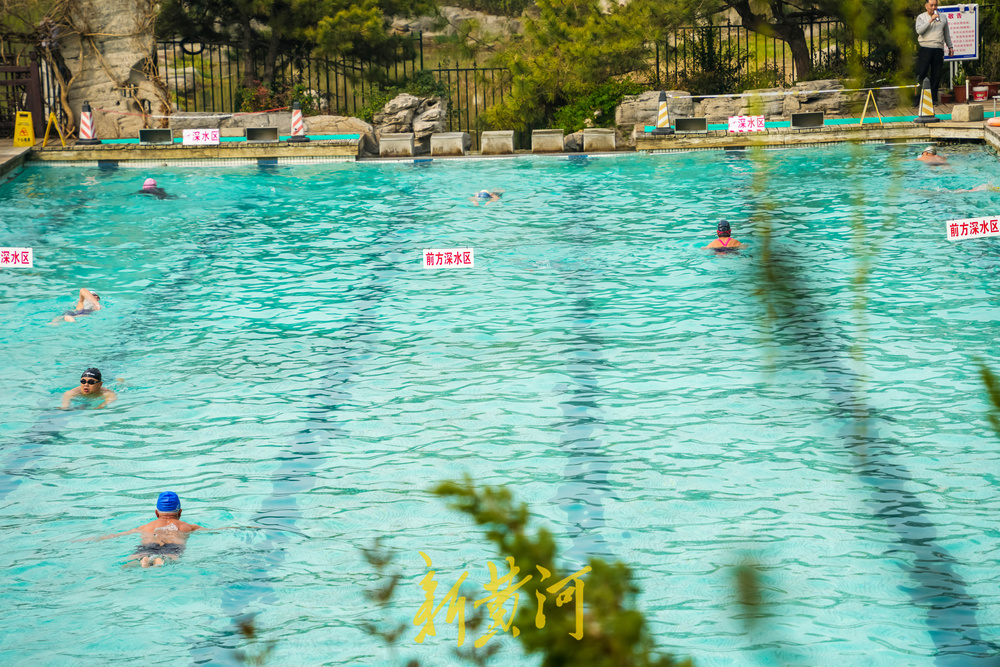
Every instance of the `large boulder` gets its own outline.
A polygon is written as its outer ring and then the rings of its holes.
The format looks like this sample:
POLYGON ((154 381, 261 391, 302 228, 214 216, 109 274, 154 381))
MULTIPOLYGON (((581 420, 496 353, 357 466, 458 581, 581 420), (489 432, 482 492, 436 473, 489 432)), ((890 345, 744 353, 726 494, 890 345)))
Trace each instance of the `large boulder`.
POLYGON ((789 116, 793 113, 822 112, 828 115, 842 115, 848 112, 849 99, 840 92, 844 87, 842 83, 835 79, 802 82, 796 83, 788 92, 784 99, 782 115, 789 116), (838 91, 836 92, 817 92, 819 91, 838 91))
POLYGON ((402 93, 388 102, 383 108, 381 112, 374 115, 373 124, 376 129, 376 135, 386 134, 405 133, 412 131, 413 117, 421 102, 420 98, 406 93, 402 93))
POLYGON ((564 141, 564 152, 581 152, 583 149, 583 129, 565 136, 564 141))
POLYGON ((476 38, 488 36, 522 34, 524 30, 522 22, 518 19, 487 14, 472 10, 456 7, 444 6, 439 9, 446 22, 443 34, 450 35, 456 35, 465 32, 469 27, 473 28, 469 33, 470 37, 476 38))
POLYGON ((361 151, 367 155, 378 155, 379 151, 373 126, 358 118, 328 115, 321 115, 303 118, 307 134, 316 135, 357 134, 361 135, 361 151))
POLYGON ((383 134, 414 133, 414 154, 428 153, 430 149, 430 134, 446 131, 447 122, 447 100, 437 97, 419 97, 405 93, 402 93, 386 104, 381 113, 374 115, 375 138, 380 138, 383 134))
MULTIPOLYGON (((655 125, 657 118, 660 91, 648 91, 636 96, 626 96, 616 109, 615 116, 615 125, 622 127, 630 128, 639 123, 646 125, 655 125)), ((675 117, 689 117, 693 114, 694 104, 687 91, 666 91, 668 108, 671 119, 675 117)))
POLYGON ((220 128, 244 128, 251 127, 255 128, 270 127, 278 128, 279 135, 291 134, 291 111, 280 111, 279 112, 257 113, 240 113, 221 120, 220 128))
POLYGON ((481 38, 489 36, 521 34, 525 31, 520 19, 493 15, 458 7, 444 6, 439 8, 440 16, 408 17, 392 17, 391 26, 396 34, 423 33, 424 37, 453 36, 468 32, 470 38, 481 38))

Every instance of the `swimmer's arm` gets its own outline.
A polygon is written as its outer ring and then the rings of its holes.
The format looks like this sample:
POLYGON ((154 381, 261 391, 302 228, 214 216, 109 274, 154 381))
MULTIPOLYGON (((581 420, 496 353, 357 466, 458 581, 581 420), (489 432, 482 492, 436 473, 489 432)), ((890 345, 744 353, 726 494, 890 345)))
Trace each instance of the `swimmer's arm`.
POLYGON ((117 399, 117 393, 109 389, 105 389, 101 392, 105 399, 96 409, 100 409, 109 405, 117 399))
POLYGON ((79 542, 90 541, 101 541, 118 537, 141 532, 143 527, 139 527, 126 531, 102 536, 87 538, 83 538, 75 541, 79 542))
POLYGON ((76 387, 67 391, 63 394, 61 409, 68 409, 70 406, 71 399, 75 396, 80 394, 80 388, 76 387))
POLYGON ((101 310, 101 305, 98 299, 86 288, 80 288, 80 297, 78 303, 77 310, 82 309, 85 302, 87 300, 91 301, 95 306, 94 310, 101 310))

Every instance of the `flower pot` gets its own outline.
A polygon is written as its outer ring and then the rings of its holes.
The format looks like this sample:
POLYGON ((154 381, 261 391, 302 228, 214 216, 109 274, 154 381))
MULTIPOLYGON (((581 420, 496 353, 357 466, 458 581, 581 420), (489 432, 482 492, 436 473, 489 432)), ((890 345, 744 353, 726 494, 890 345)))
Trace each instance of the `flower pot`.
POLYGON ((954 103, 954 95, 950 92, 942 92, 940 95, 940 103, 943 104, 950 105, 954 103))
POLYGON ((965 104, 967 101, 966 87, 964 83, 960 85, 956 85, 953 91, 954 95, 954 99, 956 104, 965 104))
POLYGON ((985 79, 985 77, 977 75, 969 75, 967 78, 969 85, 970 89, 973 87, 980 86, 985 79))
POLYGON ((984 85, 987 85, 989 90, 988 94, 991 99, 999 94, 1000 94, 1000 82, 989 82, 984 85))

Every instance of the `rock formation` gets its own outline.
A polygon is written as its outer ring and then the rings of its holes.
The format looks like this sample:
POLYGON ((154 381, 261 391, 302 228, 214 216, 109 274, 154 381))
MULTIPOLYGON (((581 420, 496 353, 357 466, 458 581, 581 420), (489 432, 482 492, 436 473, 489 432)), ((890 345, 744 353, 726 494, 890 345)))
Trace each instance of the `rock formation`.
POLYGON ((444 6, 440 8, 440 16, 408 17, 394 17, 391 24, 394 31, 402 34, 422 32, 425 38, 432 38, 436 36, 455 36, 472 27, 469 37, 478 38, 489 36, 520 34, 524 32, 523 24, 519 19, 493 15, 458 7, 444 6))
POLYGON ((153 21, 157 3, 152 0, 75 0, 68 5, 67 24, 59 37, 62 58, 72 79, 68 89, 67 100, 71 117, 78 121, 83 102, 88 101, 94 110, 94 123, 98 138, 136 137, 141 127, 166 125, 142 116, 143 111, 154 114, 170 114, 168 93, 155 74, 153 21))
POLYGON ((374 119, 375 134, 377 139, 386 133, 414 133, 414 154, 428 153, 430 149, 430 135, 437 132, 445 132, 447 123, 447 100, 439 97, 419 97, 406 93, 402 93, 386 104, 381 113, 375 114, 374 119))
MULTIPOLYGON (((750 96, 737 95, 693 100, 686 91, 667 91, 670 116, 672 121, 678 117, 706 117, 710 123, 725 122, 730 116, 762 114, 768 119, 789 118, 792 113, 809 112, 823 112, 829 116, 845 116, 853 106, 864 102, 865 93, 843 92, 844 85, 835 79, 800 82, 786 89, 777 88, 746 91, 750 94, 759 93, 760 107, 756 107, 756 101, 750 96), (680 96, 671 99, 671 95, 680 96)), ((649 91, 637 96, 626 97, 616 110, 616 125, 628 131, 655 123, 658 107, 659 91, 649 91)), ((891 109, 898 103, 898 95, 896 90, 876 91, 876 96, 880 109, 891 109)))

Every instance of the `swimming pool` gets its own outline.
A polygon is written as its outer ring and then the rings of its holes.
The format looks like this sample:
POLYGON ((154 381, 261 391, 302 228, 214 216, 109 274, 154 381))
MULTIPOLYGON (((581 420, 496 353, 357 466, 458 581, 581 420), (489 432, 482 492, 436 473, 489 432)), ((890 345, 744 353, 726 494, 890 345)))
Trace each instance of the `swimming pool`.
MULTIPOLYGON (((445 591, 465 569, 476 586, 488 581, 486 561, 499 561, 471 522, 425 492, 434 482, 468 473, 480 482, 508 485, 556 535, 572 566, 595 554, 630 564, 642 589, 639 601, 661 646, 705 665, 767 664, 982 665, 998 632, 997 438, 989 431, 975 357, 990 359, 996 330, 999 253, 995 241, 947 243, 943 220, 998 213, 1000 192, 954 193, 991 180, 996 158, 978 146, 949 149, 952 168, 932 170, 917 162, 914 147, 838 146, 812 150, 582 158, 141 171, 30 167, 0 190, 0 245, 34 247, 36 269, 0 272, 0 352, 9 386, 0 396, 0 504, 3 520, 0 650, 4 664, 235 664, 232 618, 255 611, 262 638, 279 642, 269 665, 454 663, 455 627, 438 616, 438 637, 413 644, 426 552, 445 591), (156 493, 170 489, 181 495, 187 521, 247 529, 194 536, 180 563, 157 570, 120 569, 137 540, 72 541, 125 530, 150 520, 156 493), (374 576, 358 551, 383 536, 405 574, 394 611, 410 625, 395 657, 360 628, 377 613, 362 593, 374 576), (748 554, 764 565, 775 615, 762 639, 743 636, 727 567, 748 554), (789 320, 768 321, 759 295, 763 221, 773 226, 775 251, 802 291, 789 320), (89 365, 100 367, 120 396, 111 410, 58 411, 59 398, 89 365), (83 285, 102 293, 107 309, 73 324, 46 326, 83 285), (423 270, 421 248, 475 247, 475 269, 423 270), (750 248, 737 256, 702 251, 721 216, 750 248), (873 251, 865 317, 853 311, 856 246, 873 251), (873 415, 860 448, 849 393, 860 381, 873 415), (148 174, 181 198, 169 202, 129 196, 148 174), (506 188, 502 203, 475 207, 468 197, 481 188, 506 188), (864 346, 863 362, 850 359, 856 342, 864 346)), ((508 636, 494 665, 533 664, 508 636)))

